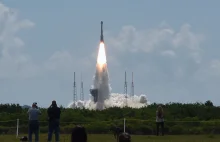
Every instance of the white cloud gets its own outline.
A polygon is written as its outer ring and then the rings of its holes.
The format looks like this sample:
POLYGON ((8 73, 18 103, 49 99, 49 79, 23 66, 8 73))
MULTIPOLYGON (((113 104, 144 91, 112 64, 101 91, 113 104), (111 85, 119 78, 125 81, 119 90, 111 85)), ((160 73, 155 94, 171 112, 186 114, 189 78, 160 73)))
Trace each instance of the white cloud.
POLYGON ((164 50, 166 51, 162 51, 161 54, 161 55, 168 56, 172 57, 176 55, 174 51, 172 50, 164 50))
POLYGON ((73 67, 73 57, 68 53, 70 52, 64 51, 58 51, 54 53, 45 64, 45 69, 50 70, 61 70, 61 69, 65 71, 67 71, 73 67))
POLYGON ((76 64, 80 64, 85 66, 89 66, 89 58, 74 59, 70 52, 66 51, 57 51, 46 61, 41 64, 35 64, 32 60, 30 55, 24 53, 25 42, 17 35, 19 31, 30 28, 33 28, 35 24, 29 20, 25 19, 20 19, 18 15, 20 14, 16 11, 8 7, 1 3, 0 4, 0 79, 5 78, 18 78, 22 79, 39 76, 40 75, 55 73, 61 75, 69 74, 72 73, 76 64))
MULTIPOLYGON (((200 69, 200 65, 198 64, 202 62, 203 49, 201 45, 205 38, 204 34, 199 34, 192 31, 190 24, 185 24, 180 27, 180 30, 175 30, 166 24, 161 24, 158 28, 139 30, 132 26, 124 26, 119 33, 115 36, 108 34, 106 39, 106 43, 109 48, 109 56, 114 57, 114 61, 111 62, 116 62, 127 68, 127 67, 133 70, 132 68, 136 68, 137 63, 142 63, 148 66, 151 65, 146 69, 152 70, 151 75, 155 73, 155 70, 159 70, 159 75, 164 74, 164 77, 167 76, 174 79, 183 79, 190 78, 196 71, 200 69), (137 62, 131 67, 130 64, 124 62, 132 62, 130 61, 137 62)), ((143 65, 143 70, 146 70, 144 66, 143 65)))
POLYGON ((34 23, 28 20, 20 20, 17 15, 17 11, 14 10, 7 7, 1 3, 0 4, 0 55, 0 78, 24 77, 29 77, 35 74, 36 73, 36 69, 37 67, 31 63, 31 59, 26 55, 22 53, 22 49, 25 45, 23 41, 16 35, 20 30, 30 28, 34 26, 34 23))
POLYGON ((220 60, 212 60, 211 63, 210 67, 214 69, 217 69, 219 72, 220 74, 220 60))
POLYGON ((190 30, 191 26, 188 24, 186 24, 182 26, 179 32, 175 34, 173 41, 172 41, 174 46, 177 47, 186 47, 190 49, 190 50, 194 50, 196 51, 201 49, 200 45, 201 43, 204 39, 204 35, 194 33, 191 31, 190 30))
POLYGON ((157 28, 153 29, 143 30, 138 30, 132 26, 124 26, 117 36, 106 35, 108 36, 107 41, 108 46, 111 46, 112 52, 115 51, 114 54, 121 54, 129 52, 146 52, 144 53, 160 52, 171 53, 173 56, 175 51, 183 51, 189 53, 189 55, 193 58, 194 58, 198 63, 201 55, 202 49, 200 45, 201 43, 204 39, 204 35, 200 34, 193 33, 190 29, 192 27, 188 24, 186 24, 181 27, 179 31, 175 31, 175 30, 171 28, 166 26, 166 27, 161 26, 157 28))
POLYGON ((220 77, 220 59, 213 59, 209 62, 209 66, 205 69, 203 70, 206 70, 207 75, 210 77, 210 76, 215 77, 220 77))
MULTIPOLYGON (((139 30, 131 26, 125 26, 116 36, 112 35, 107 35, 106 42, 107 46, 112 48, 108 48, 110 55, 115 60, 111 62, 116 62, 121 65, 119 69, 115 68, 118 72, 123 72, 124 69, 135 72, 136 91, 143 90, 148 92, 148 95, 158 101, 168 101, 172 100, 178 101, 189 100, 189 98, 194 101, 215 98, 214 96, 220 91, 216 84, 219 84, 220 74, 220 59, 214 59, 209 57, 204 54, 209 49, 204 47, 203 43, 206 35, 194 32, 192 27, 188 24, 185 24, 180 27, 180 30, 176 30, 166 25, 166 27, 160 25, 158 28, 139 30), (205 94, 211 95, 209 97, 205 94)), ((117 74, 113 79, 118 80, 117 74)))

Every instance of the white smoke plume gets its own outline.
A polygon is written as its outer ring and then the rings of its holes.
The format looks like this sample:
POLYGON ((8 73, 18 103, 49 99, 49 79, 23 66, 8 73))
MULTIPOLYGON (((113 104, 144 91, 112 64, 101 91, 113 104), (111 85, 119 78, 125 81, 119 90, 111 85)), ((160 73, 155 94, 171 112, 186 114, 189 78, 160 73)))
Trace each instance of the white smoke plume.
POLYGON ((110 92, 109 78, 108 73, 107 65, 106 63, 101 66, 97 63, 96 71, 93 84, 92 89, 98 89, 98 101, 96 103, 96 108, 101 110, 102 109, 104 108, 104 101, 109 98, 110 92))
MULTIPOLYGON (((104 109, 112 107, 118 107, 122 108, 126 106, 126 101, 125 94, 113 93, 111 93, 108 99, 104 100, 103 109, 104 109)), ((129 96, 127 98, 127 106, 133 108, 139 108, 144 107, 149 105, 151 103, 147 100, 147 96, 143 94, 139 95, 141 96, 135 95, 133 97, 129 96)), ((97 109, 97 104, 93 102, 93 97, 90 95, 91 98, 88 100, 82 101, 80 100, 76 102, 76 106, 79 108, 83 108, 93 110, 97 109)), ((71 102, 68 106, 68 108, 72 108, 74 107, 73 102, 71 102)))

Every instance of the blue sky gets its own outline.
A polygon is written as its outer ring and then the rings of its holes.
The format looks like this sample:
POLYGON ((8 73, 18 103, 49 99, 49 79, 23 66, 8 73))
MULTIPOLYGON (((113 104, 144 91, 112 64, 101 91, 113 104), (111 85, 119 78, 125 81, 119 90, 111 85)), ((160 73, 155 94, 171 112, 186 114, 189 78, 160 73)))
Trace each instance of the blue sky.
POLYGON ((78 95, 80 88, 80 71, 83 75, 85 97, 87 100, 95 69, 97 52, 100 35, 100 21, 104 20, 104 36, 106 47, 108 67, 112 92, 119 93, 123 93, 124 72, 126 69, 129 86, 127 91, 130 92, 131 72, 134 71, 135 95, 146 94, 148 98, 151 102, 203 102, 207 100, 213 101, 215 105, 220 105, 220 86, 220 65, 219 30, 220 21, 218 17, 220 2, 216 0, 210 1, 200 0, 188 1, 164 0, 114 1, 103 1, 99 0, 87 1, 80 1, 66 0, 63 2, 56 0, 39 1, 19 0, 2 0, 0 4, 0 89, 1 103, 11 103, 30 104, 34 101, 38 102, 40 106, 49 106, 53 99, 57 100, 58 104, 67 105, 72 99, 72 93, 73 73, 75 70, 77 77, 77 83, 78 95))

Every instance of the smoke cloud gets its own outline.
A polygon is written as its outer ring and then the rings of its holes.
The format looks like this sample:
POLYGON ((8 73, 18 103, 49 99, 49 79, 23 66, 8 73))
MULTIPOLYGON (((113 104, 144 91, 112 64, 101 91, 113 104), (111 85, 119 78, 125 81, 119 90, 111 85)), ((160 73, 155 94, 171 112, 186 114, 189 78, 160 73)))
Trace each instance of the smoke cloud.
MULTIPOLYGON (((104 109, 112 107, 118 107, 122 108, 126 106, 126 101, 125 94, 113 93, 111 93, 108 99, 104 100, 103 106, 103 110, 104 109)), ((147 96, 143 94, 139 95, 134 95, 133 97, 129 96, 127 98, 127 106, 133 108, 139 108, 148 106, 151 103, 147 100, 147 96)), ((90 94, 90 99, 88 100, 82 101, 80 100, 76 102, 76 106, 79 108, 83 108, 93 110, 97 109, 97 104, 93 102, 93 98, 90 94)), ((68 106, 68 108, 74 108, 73 102, 71 102, 68 106)))

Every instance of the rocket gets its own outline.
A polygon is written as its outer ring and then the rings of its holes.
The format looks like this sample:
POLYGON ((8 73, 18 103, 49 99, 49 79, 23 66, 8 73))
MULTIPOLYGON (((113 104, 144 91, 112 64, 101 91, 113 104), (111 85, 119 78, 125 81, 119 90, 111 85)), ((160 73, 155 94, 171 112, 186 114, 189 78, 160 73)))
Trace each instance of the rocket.
POLYGON ((104 42, 103 29, 103 21, 101 21, 101 31, 100 42, 104 42))

